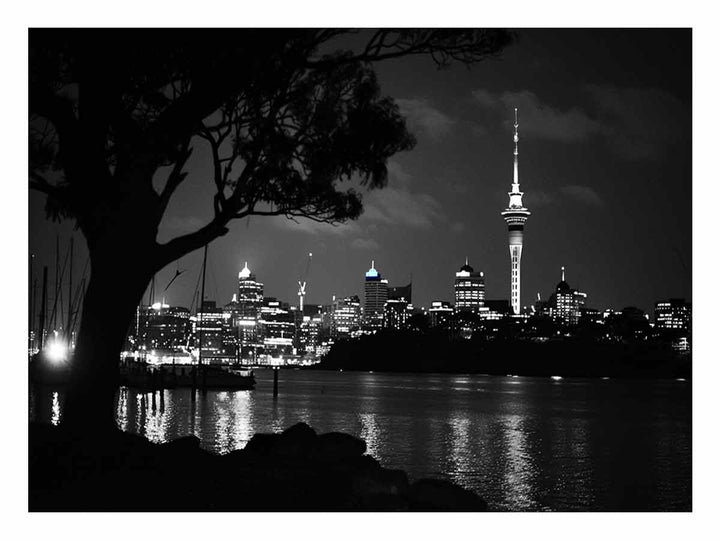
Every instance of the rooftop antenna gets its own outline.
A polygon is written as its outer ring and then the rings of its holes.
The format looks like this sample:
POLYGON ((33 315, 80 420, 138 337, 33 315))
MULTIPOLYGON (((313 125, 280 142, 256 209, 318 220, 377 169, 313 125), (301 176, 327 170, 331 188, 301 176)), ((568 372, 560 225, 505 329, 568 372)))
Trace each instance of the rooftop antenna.
POLYGON ((561 281, 565 281, 565 268, 563 265, 561 268, 561 281))

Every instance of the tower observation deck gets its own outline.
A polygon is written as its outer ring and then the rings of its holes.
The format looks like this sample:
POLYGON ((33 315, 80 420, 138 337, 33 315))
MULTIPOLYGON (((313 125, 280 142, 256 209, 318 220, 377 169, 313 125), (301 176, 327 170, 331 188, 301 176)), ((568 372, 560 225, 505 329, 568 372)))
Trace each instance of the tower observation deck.
POLYGON ((518 146, 519 137, 518 132, 518 125, 517 108, 515 108, 514 135, 514 158, 513 179, 509 196, 509 205, 501 214, 508 225, 510 258, 511 264, 511 305, 514 314, 520 314, 521 274, 521 257, 522 253, 524 225, 531 213, 528 209, 523 206, 522 199, 523 193, 520 189, 519 181, 518 146))

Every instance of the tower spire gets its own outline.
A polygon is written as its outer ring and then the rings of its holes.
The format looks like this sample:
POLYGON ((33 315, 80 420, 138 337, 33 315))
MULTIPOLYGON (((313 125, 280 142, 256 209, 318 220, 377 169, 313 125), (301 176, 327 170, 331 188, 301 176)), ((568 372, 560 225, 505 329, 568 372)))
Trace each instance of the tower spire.
POLYGON ((465 264, 466 266, 469 265, 469 260, 467 254, 466 257, 465 264))
MULTIPOLYGON (((517 107, 514 110, 515 115, 513 140, 515 145, 514 148, 514 161, 513 180, 513 184, 515 185, 519 184, 519 152, 518 148, 519 136, 518 131, 519 123, 518 125, 517 107)), ((516 189, 513 187, 514 191, 516 189)))
POLYGON ((563 265, 561 268, 561 281, 565 281, 565 268, 563 265))
POLYGON ((524 225, 531 212, 523 206, 522 197, 524 192, 520 191, 519 178, 519 152, 518 148, 519 136, 518 129, 519 125, 517 108, 514 108, 514 126, 513 139, 514 143, 513 160, 513 179, 509 196, 509 206, 501 213, 508 226, 510 255, 511 261, 511 303, 514 314, 518 315, 520 311, 520 265, 523 243, 524 225))

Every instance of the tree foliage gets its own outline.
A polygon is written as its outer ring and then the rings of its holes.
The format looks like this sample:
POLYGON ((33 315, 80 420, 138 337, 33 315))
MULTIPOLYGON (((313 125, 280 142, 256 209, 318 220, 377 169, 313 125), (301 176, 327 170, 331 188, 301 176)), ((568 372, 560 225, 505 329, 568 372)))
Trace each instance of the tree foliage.
POLYGON ((334 223, 357 217, 362 209, 361 195, 355 189, 342 189, 342 182, 358 176, 366 188, 383 187, 387 181, 387 159, 395 153, 412 148, 415 142, 393 100, 381 94, 372 62, 417 54, 430 55, 440 68, 455 60, 468 64, 499 53, 513 38, 502 30, 393 30, 363 31, 303 29, 247 30, 35 30, 30 33, 30 187, 48 194, 48 212, 54 218, 73 217, 86 236, 90 250, 102 240, 128 228, 126 215, 141 216, 142 226, 153 237, 173 194, 186 178, 185 168, 196 144, 207 144, 214 162, 207 189, 214 208, 213 218, 201 229, 154 247, 158 267, 226 233, 229 221, 251 215, 287 215, 334 223), (169 172, 160 190, 153 189, 153 175, 166 166, 169 172))

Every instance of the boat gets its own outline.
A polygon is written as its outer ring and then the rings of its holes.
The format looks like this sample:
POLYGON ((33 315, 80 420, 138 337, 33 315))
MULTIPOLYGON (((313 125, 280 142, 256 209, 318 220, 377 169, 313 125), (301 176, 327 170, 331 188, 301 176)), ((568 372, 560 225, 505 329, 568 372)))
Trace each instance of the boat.
POLYGON ((141 389, 192 388, 224 390, 253 390, 256 383, 253 371, 233 366, 219 365, 205 365, 171 364, 149 365, 142 362, 129 362, 121 367, 120 385, 141 389))

